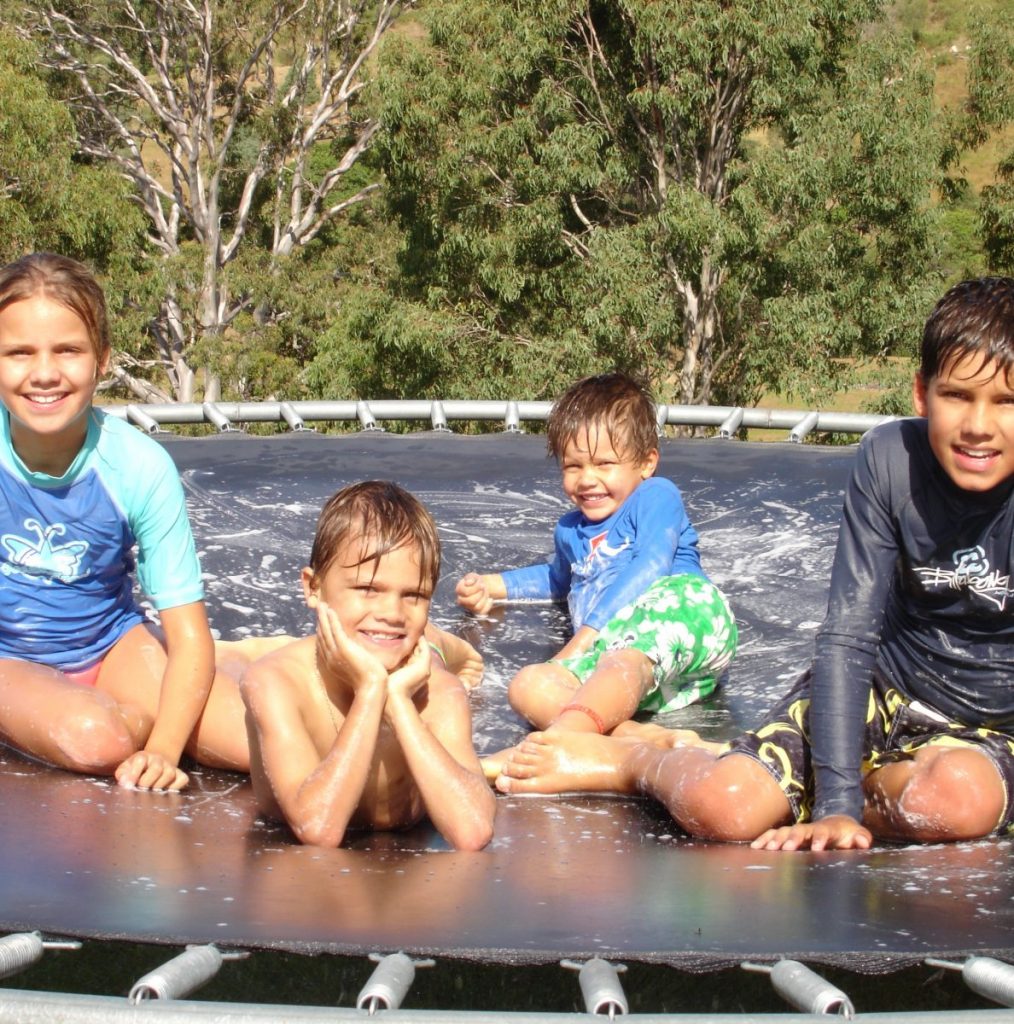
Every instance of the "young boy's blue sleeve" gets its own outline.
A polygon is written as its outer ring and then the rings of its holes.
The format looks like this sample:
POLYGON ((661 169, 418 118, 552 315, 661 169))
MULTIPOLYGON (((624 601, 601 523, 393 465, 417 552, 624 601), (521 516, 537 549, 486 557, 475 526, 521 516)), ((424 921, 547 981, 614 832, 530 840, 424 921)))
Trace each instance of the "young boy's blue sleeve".
POLYGON ((814 819, 842 813, 861 821, 864 799, 860 780, 867 710, 884 615, 896 572, 899 543, 886 489, 890 487, 890 474, 877 464, 875 437, 869 434, 861 445, 846 493, 831 579, 827 617, 817 636, 811 687, 810 727, 815 790, 814 819))
POLYGON ((698 548, 698 536, 688 517, 678 488, 669 479, 652 478, 641 485, 628 499, 620 513, 607 543, 612 543, 614 533, 629 545, 623 555, 615 557, 613 567, 606 563, 596 578, 589 581, 588 606, 581 623, 599 631, 623 608, 637 598, 661 577, 686 573, 703 575, 698 548))
POLYGON ((564 601, 567 597, 571 582, 571 564, 563 545, 563 527, 558 522, 554 536, 554 556, 551 561, 504 571, 501 576, 505 586, 507 600, 556 601, 564 601))

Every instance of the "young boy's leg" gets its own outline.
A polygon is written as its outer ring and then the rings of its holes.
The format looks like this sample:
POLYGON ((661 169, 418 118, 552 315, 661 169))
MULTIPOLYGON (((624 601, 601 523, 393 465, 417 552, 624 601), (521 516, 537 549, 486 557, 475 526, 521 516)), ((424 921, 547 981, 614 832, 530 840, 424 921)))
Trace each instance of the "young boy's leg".
POLYGON ((555 731, 534 734, 521 744, 507 761, 495 783, 501 791, 513 793, 546 793, 572 791, 645 792, 664 803, 680 824, 697 835, 728 839, 753 839, 767 829, 804 818, 808 812, 808 745, 804 731, 809 697, 809 677, 804 675, 770 714, 765 725, 726 744, 706 742, 690 731, 655 729, 646 743, 637 737, 602 736, 555 731))
POLYGON ((607 623, 589 650, 573 657, 522 670, 512 683, 508 694, 513 707, 539 728, 557 728, 608 733, 640 711, 657 712, 677 710, 710 694, 735 653, 737 634, 734 618, 722 593, 703 577, 686 574, 661 579, 607 623))

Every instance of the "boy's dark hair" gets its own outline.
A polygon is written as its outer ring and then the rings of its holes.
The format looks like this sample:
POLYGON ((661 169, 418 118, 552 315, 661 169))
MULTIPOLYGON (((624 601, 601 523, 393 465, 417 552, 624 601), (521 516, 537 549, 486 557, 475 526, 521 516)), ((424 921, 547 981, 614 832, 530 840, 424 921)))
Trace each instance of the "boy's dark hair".
POLYGON ((558 461, 562 459, 565 448, 583 430, 595 427, 606 434, 617 453, 628 459, 642 461, 658 448, 658 430, 655 404, 647 388, 629 375, 618 371, 585 378, 572 385, 554 404, 547 420, 547 449, 558 461))
POLYGON ((979 370, 994 360, 1010 379, 1014 368, 1014 277, 982 277, 961 282, 948 290, 935 306, 924 328, 921 350, 920 377, 927 383, 955 362, 974 355, 981 359, 979 370))
POLYGON ((103 291, 88 268, 78 261, 56 254, 41 252, 27 255, 18 260, 0 268, 0 312, 13 303, 37 297, 44 297, 66 307, 78 316, 85 325, 97 360, 101 361, 109 350, 110 344, 105 301, 103 291))
POLYGON ((370 561, 377 563, 381 557, 407 544, 415 544, 420 550, 420 582, 428 583, 431 590, 435 588, 440 573, 441 553, 439 537, 432 517, 419 500, 395 483, 383 481, 367 481, 343 487, 326 502, 319 516, 308 566, 317 577, 327 572, 336 559, 343 546, 358 540, 360 546, 356 559, 349 565, 360 565, 370 561))

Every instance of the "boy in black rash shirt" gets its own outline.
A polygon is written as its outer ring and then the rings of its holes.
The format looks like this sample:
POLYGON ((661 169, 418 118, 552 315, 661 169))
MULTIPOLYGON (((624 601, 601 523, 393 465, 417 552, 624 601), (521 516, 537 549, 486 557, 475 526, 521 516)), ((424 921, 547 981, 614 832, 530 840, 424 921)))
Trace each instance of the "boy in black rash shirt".
POLYGON ((1014 829, 1014 588, 1014 278, 986 278, 959 283, 940 300, 926 324, 912 398, 919 418, 887 422, 864 436, 847 490, 832 575, 827 616, 818 634, 813 664, 760 728, 721 746, 659 738, 654 744, 594 736, 533 734, 510 765, 509 792, 535 791, 549 777, 564 788, 645 793, 663 802, 681 827, 702 838, 749 842, 762 849, 868 848, 874 837, 910 842, 970 839, 1014 829))

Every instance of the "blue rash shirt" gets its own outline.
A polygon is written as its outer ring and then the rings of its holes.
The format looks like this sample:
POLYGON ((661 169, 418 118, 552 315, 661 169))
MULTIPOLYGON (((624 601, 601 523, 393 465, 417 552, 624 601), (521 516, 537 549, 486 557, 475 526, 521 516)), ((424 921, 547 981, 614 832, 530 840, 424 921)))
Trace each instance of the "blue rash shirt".
POLYGON ((816 795, 814 818, 841 813, 859 819, 863 806, 860 772, 868 697, 874 672, 911 700, 927 704, 949 719, 970 726, 1014 732, 1014 601, 1010 578, 1014 567, 1014 478, 984 493, 963 490, 949 478, 930 449, 926 419, 905 419, 878 426, 863 438, 846 494, 831 580, 828 613, 817 637, 811 688, 810 728, 816 795))
POLYGON ((612 516, 594 523, 576 509, 565 514, 558 520, 554 537, 555 554, 552 561, 502 572, 509 600, 567 600, 574 630, 586 626, 599 630, 623 607, 631 602, 660 577, 688 573, 704 576, 698 552, 698 537, 688 517, 678 488, 669 479, 653 477, 641 483, 612 516))
POLYGON ((145 620, 133 597, 134 546, 138 553, 136 569, 141 588, 158 610, 203 600, 203 585, 179 476, 167 451, 123 421, 95 409, 90 413, 85 444, 61 478, 29 471, 12 447, 9 413, 0 406, 0 657, 34 662, 72 671, 92 666, 132 627, 145 620))

